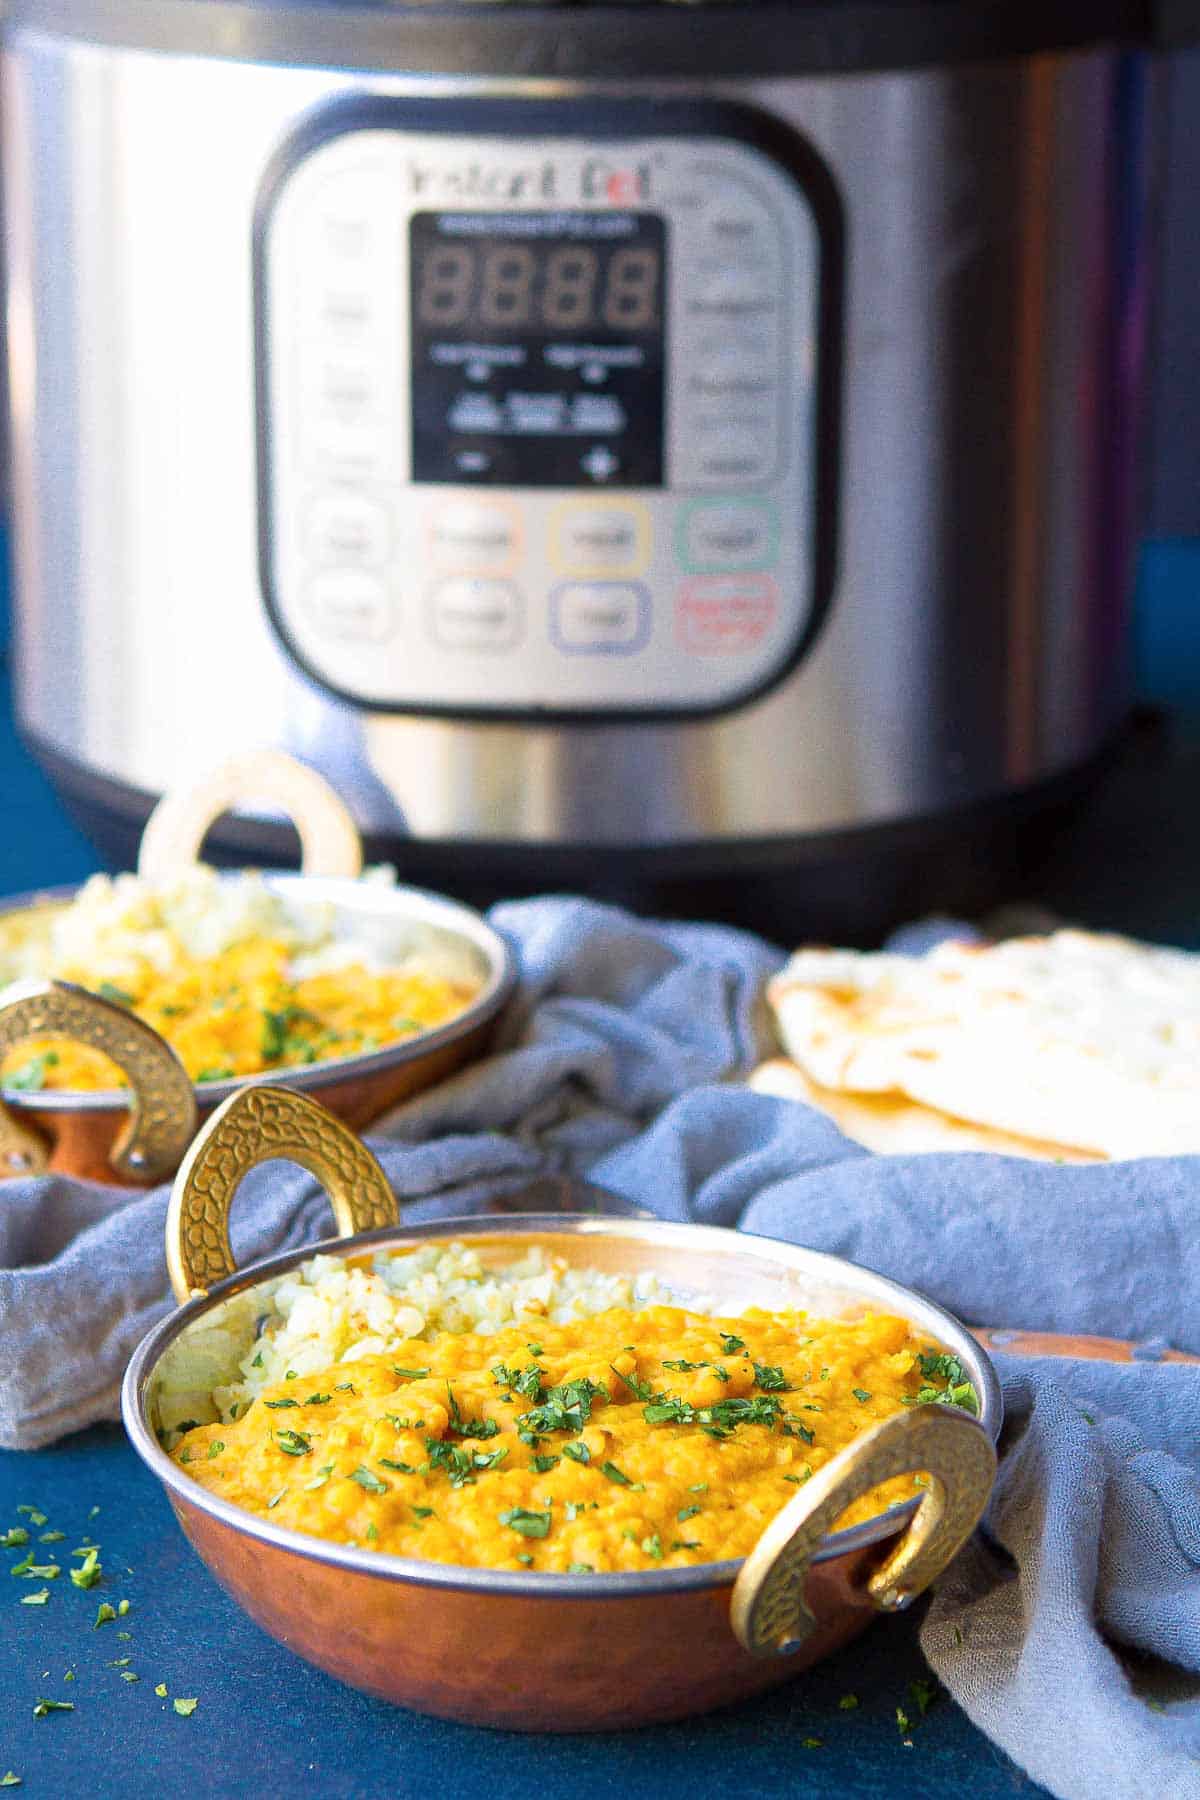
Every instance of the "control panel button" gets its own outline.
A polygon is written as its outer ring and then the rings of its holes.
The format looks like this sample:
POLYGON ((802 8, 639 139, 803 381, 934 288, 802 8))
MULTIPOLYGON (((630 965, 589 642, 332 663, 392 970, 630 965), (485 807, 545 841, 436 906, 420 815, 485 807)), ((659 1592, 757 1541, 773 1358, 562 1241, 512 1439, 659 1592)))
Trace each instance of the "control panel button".
POLYGON ((717 420, 708 420, 697 423, 691 461, 696 478, 706 484, 745 484, 761 482, 774 472, 775 446, 770 432, 761 425, 744 425, 717 420))
POLYGON ((519 593, 511 583, 479 578, 462 578, 443 582, 432 594, 430 604, 430 628, 433 639, 442 649, 504 651, 516 646, 521 634, 521 610, 519 593))
POLYGON ((393 634, 394 610, 386 584, 380 576, 363 570, 338 568, 320 571, 311 578, 307 590, 308 610, 321 631, 331 637, 345 640, 381 642, 393 634))
POLYGON ((581 582, 561 586, 552 593, 550 603, 550 627, 552 640, 560 650, 570 653, 609 653, 628 654, 641 648, 648 641, 650 624, 650 603, 648 590, 639 584, 611 582, 581 582))
POLYGON ((385 563, 389 555, 391 534, 388 514, 382 505, 360 494, 326 494, 313 501, 308 509, 306 537, 308 552, 315 562, 324 566, 377 567, 385 563))
POLYGON ((756 648, 773 627, 778 611, 778 590, 774 581, 762 576, 698 577, 686 583, 676 599, 676 640, 682 649, 703 656, 737 654, 756 648))
POLYGON ((435 564, 444 570, 459 569, 493 575, 507 573, 517 559, 520 542, 520 519, 518 513, 499 503, 456 500, 443 506, 434 514, 429 527, 429 549, 435 564))
POLYGON ((551 530, 551 556, 556 566, 568 575, 586 577, 613 574, 633 575, 642 572, 648 560, 650 529, 648 512, 643 506, 563 503, 555 510, 551 530))
POLYGON ((696 572, 760 570, 774 563, 777 550, 777 519, 773 506, 755 501, 713 502, 694 503, 681 517, 680 559, 688 569, 696 572))

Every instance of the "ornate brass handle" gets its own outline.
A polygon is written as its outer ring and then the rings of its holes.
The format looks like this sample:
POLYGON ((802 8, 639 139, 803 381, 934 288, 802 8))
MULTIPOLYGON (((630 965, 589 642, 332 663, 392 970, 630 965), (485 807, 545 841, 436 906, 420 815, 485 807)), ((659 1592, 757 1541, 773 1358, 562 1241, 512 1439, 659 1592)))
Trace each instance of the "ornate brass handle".
POLYGON ((345 1236, 398 1223, 398 1205, 384 1173, 370 1151, 344 1124, 311 1098, 278 1086, 252 1085, 239 1090, 214 1111, 179 1167, 169 1204, 166 1227, 166 1256, 173 1289, 181 1303, 206 1292, 213 1283, 237 1271, 227 1228, 231 1205, 244 1176, 259 1163, 278 1158, 294 1162, 311 1172, 327 1191, 340 1232, 345 1236))
MULTIPOLYGON (((0 1057, 27 1038, 46 1035, 69 1037, 99 1050, 120 1067, 130 1083, 129 1119, 111 1148, 110 1163, 116 1173, 134 1181, 149 1182, 167 1177, 177 1166, 195 1130, 197 1113, 193 1084, 173 1051, 149 1025, 128 1011, 70 983, 55 981, 15 984, 0 997, 0 1057)), ((47 1165, 47 1149, 41 1138, 3 1109, 0 1151, 8 1173, 36 1173, 47 1165)))
POLYGON ((731 1624, 742 1646, 755 1656, 787 1654, 798 1648, 818 1624, 804 1598, 808 1567, 822 1539, 852 1502, 875 1486, 898 1475, 925 1470, 931 1480, 900 1542, 872 1574, 866 1590, 881 1610, 900 1610, 925 1589, 962 1548, 983 1513, 995 1479, 996 1453, 990 1437, 973 1417, 950 1407, 932 1403, 890 1417, 856 1439, 813 1476, 764 1531, 737 1576, 731 1604, 731 1624))
POLYGON ((150 880, 167 879, 197 862, 207 831, 224 812, 256 798, 276 805, 294 821, 301 840, 303 873, 354 878, 362 869, 362 846, 357 826, 342 800, 315 770, 280 751, 263 750, 235 755, 194 786, 166 794, 156 806, 144 830, 139 849, 138 874, 150 880))

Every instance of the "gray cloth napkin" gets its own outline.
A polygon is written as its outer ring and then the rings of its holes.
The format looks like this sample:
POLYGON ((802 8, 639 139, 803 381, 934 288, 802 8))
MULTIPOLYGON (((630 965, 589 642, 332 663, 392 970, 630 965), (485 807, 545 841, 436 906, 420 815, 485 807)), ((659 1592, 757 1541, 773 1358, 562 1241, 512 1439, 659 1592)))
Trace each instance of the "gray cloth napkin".
MULTIPOLYGON (((882 1159, 858 1148, 813 1110, 724 1083, 770 1048, 761 984, 782 959, 758 940, 727 929, 649 924, 583 900, 551 899, 496 908, 492 919, 517 945, 523 987, 492 1058, 396 1110, 373 1143, 411 1219, 468 1213, 544 1172, 579 1172, 666 1217, 738 1226, 844 1255, 922 1289, 972 1322, 1146 1339, 1145 1361, 1128 1365, 1001 1360, 1009 1419, 1001 1474, 984 1529, 936 1587, 921 1638, 934 1669, 977 1724, 1062 1800, 1167 1800, 1200 1795, 1200 1642, 1200 1369, 1154 1361, 1154 1340, 1200 1352, 1200 1158, 1074 1169, 973 1154, 882 1159)), ((0 1444, 30 1449, 115 1411, 121 1368, 140 1335, 168 1306, 162 1248, 166 1190, 137 1195, 46 1177, 0 1187, 0 1444)), ((274 1168, 250 1178, 236 1208, 234 1242, 243 1261, 326 1234, 329 1214, 310 1177, 274 1168)))

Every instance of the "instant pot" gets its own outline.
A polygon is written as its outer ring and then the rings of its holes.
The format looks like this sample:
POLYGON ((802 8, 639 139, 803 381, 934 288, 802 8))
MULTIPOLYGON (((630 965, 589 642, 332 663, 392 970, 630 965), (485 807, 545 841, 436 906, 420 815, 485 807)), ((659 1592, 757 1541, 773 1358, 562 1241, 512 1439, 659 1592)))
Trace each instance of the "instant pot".
MULTIPOLYGON (((1127 705, 1126 626, 1137 503, 1139 385, 1153 211, 1153 19, 1124 0, 676 5, 395 5, 292 0, 15 0, 8 11, 3 96, 20 725, 108 853, 124 860, 156 795, 247 745, 279 744, 326 772, 350 803, 374 853, 471 897, 564 884, 853 938, 914 907, 985 898, 1117 732, 1127 705)), ((271 858, 284 828, 253 816, 229 826, 226 853, 271 858)))

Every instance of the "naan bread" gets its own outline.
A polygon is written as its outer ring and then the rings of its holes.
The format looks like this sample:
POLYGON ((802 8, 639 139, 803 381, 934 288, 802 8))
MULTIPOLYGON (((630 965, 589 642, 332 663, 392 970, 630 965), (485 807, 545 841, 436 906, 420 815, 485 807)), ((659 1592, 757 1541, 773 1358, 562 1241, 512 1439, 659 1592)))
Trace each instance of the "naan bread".
POLYGON ((1106 935, 1060 930, 1048 936, 1017 938, 982 947, 948 942, 922 958, 816 949, 799 951, 767 989, 785 1048, 811 1082, 840 1095, 900 1096, 960 1122, 1104 1159, 1200 1152, 1200 956, 1106 935))
POLYGON ((1095 1155, 966 1123, 896 1094, 853 1094, 825 1088, 812 1081, 793 1061, 776 1057, 758 1066, 749 1077, 748 1086, 756 1091, 803 1102, 827 1114, 847 1137, 878 1153, 900 1155, 946 1151, 979 1152, 1071 1163, 1104 1160, 1095 1155))

